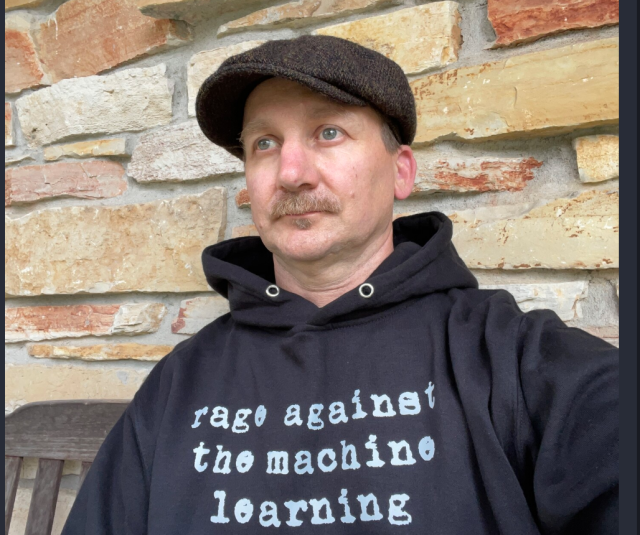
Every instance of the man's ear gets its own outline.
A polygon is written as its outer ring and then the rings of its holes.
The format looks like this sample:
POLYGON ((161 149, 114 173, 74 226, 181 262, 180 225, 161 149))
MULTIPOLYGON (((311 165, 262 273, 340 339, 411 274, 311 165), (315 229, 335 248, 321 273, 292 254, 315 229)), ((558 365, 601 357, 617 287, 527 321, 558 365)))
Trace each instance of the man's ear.
POLYGON ((407 198, 411 193, 413 189, 417 170, 417 165, 411 148, 407 145, 401 145, 396 156, 396 176, 394 188, 395 198, 401 200, 407 198))

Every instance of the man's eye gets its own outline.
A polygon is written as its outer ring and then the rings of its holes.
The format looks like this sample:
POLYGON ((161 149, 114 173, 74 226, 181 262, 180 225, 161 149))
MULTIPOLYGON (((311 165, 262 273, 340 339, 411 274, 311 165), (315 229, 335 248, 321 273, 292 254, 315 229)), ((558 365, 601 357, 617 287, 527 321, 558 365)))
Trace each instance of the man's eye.
POLYGON ((258 150, 266 150, 272 147, 273 140, 264 138, 266 139, 260 139, 257 143, 256 145, 258 150))
POLYGON ((326 128, 322 131, 321 136, 324 140, 332 140, 336 139, 339 133, 339 131, 335 128, 328 127, 330 128, 326 128))

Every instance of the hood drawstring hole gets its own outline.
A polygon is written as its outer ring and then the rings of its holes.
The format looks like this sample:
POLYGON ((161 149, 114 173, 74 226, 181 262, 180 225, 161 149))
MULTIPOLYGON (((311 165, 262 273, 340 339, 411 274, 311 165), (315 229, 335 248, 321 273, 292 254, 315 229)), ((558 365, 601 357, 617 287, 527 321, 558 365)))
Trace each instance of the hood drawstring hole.
POLYGON ((273 284, 266 288, 266 294, 270 297, 274 298, 278 296, 280 292, 280 290, 278 286, 273 284))
POLYGON ((368 298, 372 296, 374 292, 374 287, 369 283, 365 283, 359 286, 359 294, 364 298, 368 298))

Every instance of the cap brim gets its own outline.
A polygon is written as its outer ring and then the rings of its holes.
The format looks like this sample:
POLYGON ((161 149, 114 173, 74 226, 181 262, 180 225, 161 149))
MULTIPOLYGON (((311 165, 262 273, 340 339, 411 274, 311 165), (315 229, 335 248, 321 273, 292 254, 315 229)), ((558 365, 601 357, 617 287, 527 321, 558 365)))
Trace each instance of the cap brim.
POLYGON ((196 117, 201 129, 207 138, 240 159, 243 159, 243 149, 239 139, 243 124, 244 106, 249 94, 262 82, 273 77, 281 77, 294 81, 337 101, 348 105, 367 106, 367 102, 324 81, 300 72, 281 67, 261 64, 235 64, 226 68, 222 67, 206 79, 199 90, 195 103, 196 117))

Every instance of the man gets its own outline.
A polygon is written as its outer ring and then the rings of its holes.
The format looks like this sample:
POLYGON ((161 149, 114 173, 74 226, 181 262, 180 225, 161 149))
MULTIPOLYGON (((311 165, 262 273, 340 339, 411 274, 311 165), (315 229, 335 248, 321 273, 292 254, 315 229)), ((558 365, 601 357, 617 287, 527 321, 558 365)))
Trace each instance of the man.
POLYGON ((207 137, 244 161, 253 218, 261 237, 238 238, 207 247, 202 256, 209 285, 230 301, 231 313, 212 322, 158 363, 104 444, 78 496, 64 534, 259 533, 264 530, 307 533, 421 533, 460 534, 617 533, 617 349, 581 330, 569 328, 551 311, 521 312, 507 291, 481 291, 451 244, 452 223, 437 211, 393 220, 393 201, 410 195, 417 169, 410 147, 416 126, 414 98, 401 68, 381 55, 338 38, 305 36, 294 40, 273 41, 227 60, 203 85, 197 98, 197 118, 207 137))

